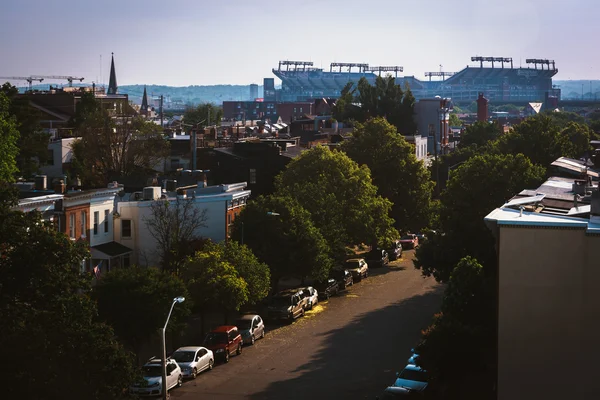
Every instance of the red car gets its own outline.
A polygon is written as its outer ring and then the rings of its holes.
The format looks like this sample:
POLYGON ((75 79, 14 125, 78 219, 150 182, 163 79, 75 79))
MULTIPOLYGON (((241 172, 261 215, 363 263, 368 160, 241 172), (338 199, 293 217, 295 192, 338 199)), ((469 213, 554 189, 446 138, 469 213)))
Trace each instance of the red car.
POLYGON ((400 242, 404 250, 405 249, 412 249, 416 248, 419 244, 419 240, 416 234, 408 234, 406 235, 401 237, 400 242))
POLYGON ((219 359, 227 363, 231 355, 235 354, 240 355, 242 352, 242 337, 237 327, 235 326, 220 326, 208 333, 204 341, 203 346, 207 348, 213 352, 215 359, 219 359))

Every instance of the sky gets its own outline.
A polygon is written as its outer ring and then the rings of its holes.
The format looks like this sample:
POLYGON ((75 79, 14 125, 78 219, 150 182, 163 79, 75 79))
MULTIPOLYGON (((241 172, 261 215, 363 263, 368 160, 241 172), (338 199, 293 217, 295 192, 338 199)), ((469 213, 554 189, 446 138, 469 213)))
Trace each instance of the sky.
POLYGON ((330 62, 353 62, 374 65, 399 65, 404 67, 404 74, 423 79, 425 71, 458 71, 468 65, 472 56, 512 57, 515 67, 526 66, 525 58, 542 58, 555 60, 559 72, 554 79, 600 79, 600 54, 597 50, 597 23, 600 5, 596 0, 452 0, 380 0, 372 3, 364 0, 220 0, 143 0, 1 0, 0 5, 0 76, 67 75, 85 77, 84 82, 108 83, 110 56, 114 52, 118 84, 160 84, 173 86, 262 83, 263 77, 274 77, 271 71, 282 60, 313 61, 315 67, 329 68, 330 62))

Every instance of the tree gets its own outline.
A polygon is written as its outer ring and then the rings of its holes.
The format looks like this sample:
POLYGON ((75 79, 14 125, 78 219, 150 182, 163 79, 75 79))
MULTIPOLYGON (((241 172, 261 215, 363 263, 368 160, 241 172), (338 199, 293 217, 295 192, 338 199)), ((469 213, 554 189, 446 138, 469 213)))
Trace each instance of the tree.
POLYGON ((330 247, 313 222, 310 213, 306 210, 292 197, 261 196, 248 203, 240 215, 235 219, 232 239, 243 243, 249 247, 259 260, 267 264, 270 270, 272 289, 276 288, 281 277, 291 276, 302 279, 309 277, 317 280, 321 280, 327 277, 333 264, 330 254, 330 247), (273 215, 268 213, 276 213, 280 215, 273 215))
POLYGON ((460 142, 460 147, 467 147, 472 145, 483 146, 490 142, 494 141, 503 133, 499 125, 495 123, 490 123, 481 121, 477 121, 472 125, 467 126, 465 130, 461 135, 460 142))
POLYGON ((254 255, 249 247, 239 244, 236 240, 232 240, 218 245, 223 253, 223 258, 232 265, 238 272, 241 278, 246 282, 248 289, 248 304, 255 305, 269 295, 271 274, 268 265, 262 262, 254 255))
POLYGON ((509 154, 516 154, 521 153, 530 159, 532 163, 547 166, 561 156, 570 157, 578 157, 574 152, 575 150, 570 141, 568 136, 562 134, 559 126, 548 115, 540 114, 526 119, 517 125, 509 132, 501 136, 498 141, 498 148, 502 153, 509 154))
POLYGON ((342 152, 323 146, 317 146, 305 152, 288 164, 285 170, 275 178, 276 193, 281 196, 295 198, 310 214, 313 222, 330 245, 334 256, 342 255, 346 245, 365 243, 369 244, 384 243, 398 234, 392 227, 393 221, 389 216, 391 202, 377 194, 377 187, 373 185, 368 167, 359 165, 342 152))
POLYGON ((341 149, 352 159, 360 165, 367 165, 371 171, 373 182, 379 189, 378 193, 392 202, 391 216, 396 220, 396 228, 416 232, 429 225, 430 214, 431 210, 430 205, 433 185, 428 172, 424 167, 422 162, 416 159, 413 146, 405 140, 403 136, 398 134, 395 127, 391 125, 383 118, 375 118, 363 124, 357 124, 353 132, 352 139, 343 143, 341 149))
POLYGON ((19 138, 19 133, 16 127, 15 120, 9 113, 9 100, 4 93, 0 92, 0 154, 3 154, 0 158, 0 183, 12 182, 14 179, 14 175, 17 171, 16 160, 19 150, 17 146, 19 138))
POLYGON ((493 210, 501 205, 525 188, 535 188, 544 180, 545 170, 542 166, 533 165, 531 161, 521 154, 511 155, 484 154, 472 157, 454 170, 441 197, 439 232, 417 249, 414 263, 426 276, 434 275, 438 281, 445 282, 449 279, 451 271, 461 258, 468 255, 474 256, 487 268, 487 272, 491 274, 495 273, 495 260, 494 239, 484 223, 484 217, 493 210), (442 244, 444 249, 436 248, 442 244))
POLYGON ((138 373, 133 354, 125 350, 115 339, 112 329, 107 325, 97 321, 97 312, 95 304, 89 296, 90 278, 80 273, 81 261, 89 256, 84 242, 73 242, 65 235, 54 230, 52 226, 42 221, 39 212, 25 213, 11 211, 2 204, 0 212, 0 318, 5 322, 0 330, 0 347, 4 360, 10 360, 10 373, 1 374, 0 381, 4 389, 3 398, 68 399, 113 399, 122 397, 124 388, 128 387, 136 378, 138 373), (43 373, 40 373, 40 364, 35 360, 43 360, 43 373))
POLYGON ((48 158, 48 143, 50 135, 42 132, 39 120, 40 120, 39 111, 30 105, 29 99, 18 95, 18 89, 7 82, 0 87, 0 92, 4 93, 10 101, 9 113, 15 117, 15 121, 16 127, 19 132, 19 138, 17 142, 19 152, 16 158, 17 167, 20 176, 28 178, 37 173, 41 165, 45 164, 48 158))
POLYGON ((134 117, 121 115, 113 119, 91 95, 85 94, 73 123, 76 131, 80 138, 72 145, 74 157, 73 164, 73 173, 81 177, 84 185, 93 187, 104 186, 111 180, 124 176, 130 176, 140 172, 144 173, 156 167, 169 153, 169 143, 162 135, 160 128, 155 124, 146 121, 141 117, 134 117))
POLYGON ((490 278, 484 272, 484 267, 473 258, 467 257, 459 261, 452 273, 445 291, 442 303, 442 312, 434 317, 433 324, 423 332, 421 341, 417 347, 420 356, 417 362, 430 373, 430 391, 439 398, 483 399, 494 398, 493 385, 496 374, 495 333, 496 329, 495 314, 494 283, 495 277, 490 278))
POLYGON ((451 113, 450 112, 449 121, 449 125, 452 127, 461 127, 463 124, 462 120, 460 119, 456 113, 456 109, 455 108, 455 112, 451 113))
POLYGON ((249 298, 248 285, 233 265, 225 259, 223 249, 216 244, 208 243, 203 250, 188 258, 182 269, 181 274, 186 283, 196 311, 200 312, 202 317, 208 311, 221 311, 225 313, 225 320, 229 311, 239 310, 242 305, 246 304, 249 298))
POLYGON ((402 98, 401 109, 401 118, 397 121, 392 123, 397 127, 398 131, 403 135, 415 135, 417 131, 417 126, 416 122, 414 118, 414 107, 416 103, 416 99, 410 89, 408 82, 405 82, 404 94, 402 98))
POLYGON ((332 115, 336 120, 348 123, 355 118, 355 107, 353 104, 354 100, 354 96, 356 89, 353 82, 348 82, 344 87, 341 92, 339 97, 336 101, 332 109, 332 115))
POLYGON ((219 125, 223 116, 222 108, 210 103, 203 103, 193 107, 187 107, 184 113, 184 121, 186 125, 195 127, 200 126, 204 127, 214 125, 219 125))
MULTIPOLYGON (((93 293, 97 302, 100 317, 114 328, 118 337, 139 355, 141 345, 151 338, 158 335, 158 329, 163 326, 174 298, 180 296, 187 297, 186 287, 182 280, 173 274, 163 272, 155 268, 130 267, 114 269, 103 276, 99 281, 93 293)), ((173 309, 167 330, 174 333, 181 331, 191 308, 190 301, 185 301, 173 309)))
POLYGON ((157 200, 152 203, 150 216, 144 220, 149 233, 155 239, 162 269, 166 271, 177 273, 187 257, 193 253, 193 243, 199 239, 198 230, 207 226, 207 210, 200 208, 193 198, 183 199, 178 196, 175 200, 157 200))
POLYGON ((561 135, 566 135, 570 143, 570 148, 569 152, 573 157, 589 156, 591 148, 590 141, 592 133, 590 129, 587 125, 573 122, 569 122, 561 131, 561 135))

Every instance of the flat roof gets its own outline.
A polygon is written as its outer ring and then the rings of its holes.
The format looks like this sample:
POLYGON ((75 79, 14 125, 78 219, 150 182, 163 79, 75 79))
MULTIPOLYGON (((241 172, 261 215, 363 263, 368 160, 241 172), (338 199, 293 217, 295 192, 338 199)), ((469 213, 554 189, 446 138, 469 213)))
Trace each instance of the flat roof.
POLYGON ((532 212, 523 210, 522 215, 520 210, 502 207, 494 210, 485 217, 483 221, 490 222, 495 222, 500 226, 514 225, 521 226, 554 227, 565 227, 586 229, 586 233, 600 233, 600 218, 580 218, 576 217, 532 212))

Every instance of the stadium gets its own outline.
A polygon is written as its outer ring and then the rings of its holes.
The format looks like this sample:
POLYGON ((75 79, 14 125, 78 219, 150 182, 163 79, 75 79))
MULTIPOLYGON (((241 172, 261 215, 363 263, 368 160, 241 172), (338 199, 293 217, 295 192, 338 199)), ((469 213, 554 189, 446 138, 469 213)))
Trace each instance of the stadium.
POLYGON ((452 98, 454 103, 469 103, 476 100, 479 93, 483 93, 492 103, 513 103, 518 104, 537 101, 544 101, 548 95, 560 99, 560 89, 553 87, 552 78, 557 72, 554 61, 546 59, 526 59, 527 67, 514 68, 512 58, 498 57, 471 57, 471 62, 478 62, 480 65, 468 66, 459 72, 427 72, 423 75, 428 79, 421 80, 413 76, 398 76, 398 72, 403 72, 403 66, 372 66, 360 63, 331 63, 329 71, 313 67, 313 62, 301 61, 280 61, 278 68, 271 71, 283 82, 278 96, 278 101, 304 101, 322 97, 337 97, 348 82, 356 83, 364 76, 372 85, 378 75, 394 74, 397 83, 403 87, 407 83, 417 99, 439 96, 452 98))

